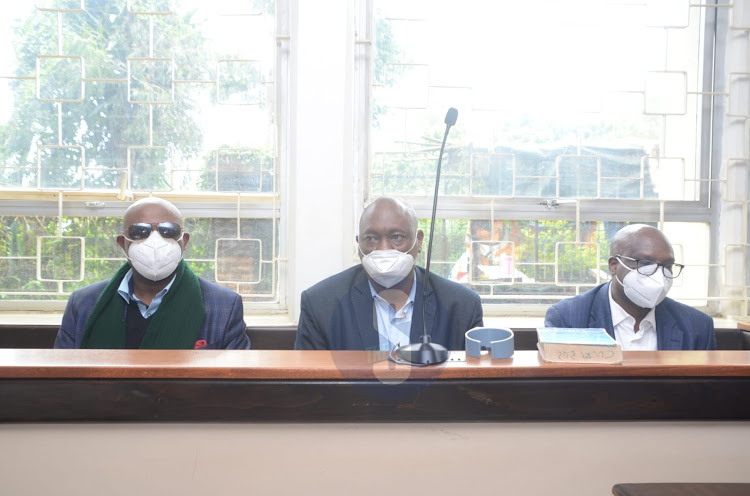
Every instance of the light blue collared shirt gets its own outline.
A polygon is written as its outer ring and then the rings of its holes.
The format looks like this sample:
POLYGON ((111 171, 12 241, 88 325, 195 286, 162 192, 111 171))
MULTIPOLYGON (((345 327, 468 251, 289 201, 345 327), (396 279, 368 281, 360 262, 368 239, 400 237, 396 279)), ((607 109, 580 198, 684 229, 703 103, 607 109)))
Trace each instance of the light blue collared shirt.
POLYGON ((173 284, 176 277, 176 273, 172 278, 165 288, 155 295, 150 305, 147 305, 136 297, 133 292, 132 277, 133 271, 132 267, 125 275, 118 288, 118 292, 126 302, 126 304, 130 304, 131 300, 136 302, 140 312, 144 319, 148 319, 150 317, 157 311, 165 296, 173 284))
POLYGON ((391 351, 394 346, 410 344, 410 334, 416 290, 416 274, 413 270, 412 275, 414 282, 408 297, 408 300, 402 308, 397 311, 393 309, 392 305, 379 295, 370 282, 368 281, 374 301, 374 306, 377 317, 377 330, 379 334, 379 347, 380 351, 391 351))

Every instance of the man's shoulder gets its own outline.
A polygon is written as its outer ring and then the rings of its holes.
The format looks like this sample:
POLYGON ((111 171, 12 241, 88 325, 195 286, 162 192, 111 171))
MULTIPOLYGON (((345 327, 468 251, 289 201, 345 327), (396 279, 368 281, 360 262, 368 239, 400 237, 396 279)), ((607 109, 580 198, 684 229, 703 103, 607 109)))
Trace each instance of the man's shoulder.
POLYGON ((609 304, 608 292, 610 284, 605 282, 580 294, 563 299, 552 305, 547 310, 548 314, 556 312, 562 315, 573 315, 584 314, 588 315, 596 305, 603 305, 605 301, 609 304))
POLYGON ((675 300, 667 296, 659 306, 669 310, 670 312, 688 320, 694 321, 703 319, 713 321, 712 317, 705 313, 693 307, 675 300))
POLYGON ((233 299, 239 297, 239 294, 235 291, 231 289, 208 280, 201 277, 198 277, 200 287, 203 294, 210 294, 215 297, 233 299))
POLYGON ((564 299, 552 305, 554 307, 559 309, 562 308, 574 308, 586 304, 590 305, 596 298, 602 290, 607 291, 609 283, 603 283, 582 293, 564 299))
POLYGON ((99 298, 104 289, 111 280, 104 280, 98 282, 87 285, 72 292, 70 299, 82 300, 93 297, 99 298))

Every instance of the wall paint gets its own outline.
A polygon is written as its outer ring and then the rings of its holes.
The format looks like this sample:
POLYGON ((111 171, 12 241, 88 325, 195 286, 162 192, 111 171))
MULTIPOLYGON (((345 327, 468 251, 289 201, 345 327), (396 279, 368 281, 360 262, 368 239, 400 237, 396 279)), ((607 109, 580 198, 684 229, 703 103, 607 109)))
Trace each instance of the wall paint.
POLYGON ((424 494, 441 495, 472 494, 606 496, 616 482, 750 482, 750 422, 547 422, 543 423, 295 424, 34 424, 0 425, 0 475, 2 494, 109 495, 191 495, 308 494, 343 495, 424 494))

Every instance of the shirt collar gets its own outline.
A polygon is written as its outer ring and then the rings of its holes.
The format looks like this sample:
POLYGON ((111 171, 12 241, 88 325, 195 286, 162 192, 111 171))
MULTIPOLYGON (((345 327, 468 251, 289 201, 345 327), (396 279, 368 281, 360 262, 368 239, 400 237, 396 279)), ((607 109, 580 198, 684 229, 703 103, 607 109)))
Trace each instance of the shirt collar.
MULTIPOLYGON (((416 270, 412 270, 412 276, 414 279, 411 290, 409 294, 407 304, 410 302, 414 302, 415 297, 416 293, 416 270)), ((368 277, 368 284, 371 291, 371 295, 375 298, 379 297, 378 293, 373 286, 371 282, 368 277)))
MULTIPOLYGON (((125 300, 126 304, 130 304, 131 300, 141 301, 133 294, 133 283, 132 279, 133 275, 133 269, 131 268, 124 276, 118 288, 118 292, 123 299, 125 300)), ((156 295, 157 298, 163 297, 169 290, 173 284, 176 278, 176 274, 175 274, 165 288, 156 295)))

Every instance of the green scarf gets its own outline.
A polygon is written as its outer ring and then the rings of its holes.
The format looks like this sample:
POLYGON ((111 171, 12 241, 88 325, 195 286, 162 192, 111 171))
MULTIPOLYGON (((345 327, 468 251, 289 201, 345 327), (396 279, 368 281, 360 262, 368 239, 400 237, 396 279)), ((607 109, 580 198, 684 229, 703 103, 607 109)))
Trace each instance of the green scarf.
MULTIPOLYGON (((151 320, 140 347, 142 349, 193 349, 205 316, 204 304, 198 278, 187 266, 185 261, 181 260, 178 266, 174 282, 151 320)), ((87 323, 80 348, 105 349, 124 349, 126 340, 125 301, 117 291, 130 266, 126 262, 108 283, 94 307, 87 323)))

